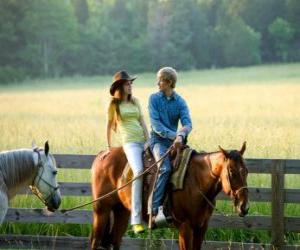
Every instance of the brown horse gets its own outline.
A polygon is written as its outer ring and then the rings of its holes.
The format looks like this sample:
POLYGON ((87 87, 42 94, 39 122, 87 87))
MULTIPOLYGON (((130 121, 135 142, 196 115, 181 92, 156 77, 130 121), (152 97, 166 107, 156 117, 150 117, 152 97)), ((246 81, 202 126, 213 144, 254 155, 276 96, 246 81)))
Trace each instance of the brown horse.
MULTIPOLYGON (((245 216, 249 208, 248 201, 247 176, 248 172, 242 156, 246 148, 245 142, 240 150, 226 151, 220 147, 220 151, 211 153, 200 154, 196 153, 191 158, 185 179, 184 188, 181 190, 175 191, 170 194, 171 206, 171 213, 173 218, 173 222, 179 231, 179 246, 181 250, 186 249, 200 249, 208 226, 209 219, 211 216, 214 208, 212 204, 215 204, 215 197, 222 190, 233 198, 237 213, 241 216, 245 216), (207 202, 208 198, 211 204, 207 202)), ((119 250, 122 237, 127 228, 130 214, 130 207, 131 185, 123 189, 100 202, 94 203, 93 224, 93 229, 91 239, 91 245, 92 249, 106 249, 112 247, 119 250)), ((105 158, 101 160, 101 153, 95 158, 92 168, 92 190, 93 198, 95 199, 121 186, 121 179, 123 171, 127 161, 122 148, 116 148, 105 158)), ((144 221, 148 220, 146 212, 144 208, 143 215, 144 221)), ((143 207, 147 209, 147 199, 143 199, 143 207)))

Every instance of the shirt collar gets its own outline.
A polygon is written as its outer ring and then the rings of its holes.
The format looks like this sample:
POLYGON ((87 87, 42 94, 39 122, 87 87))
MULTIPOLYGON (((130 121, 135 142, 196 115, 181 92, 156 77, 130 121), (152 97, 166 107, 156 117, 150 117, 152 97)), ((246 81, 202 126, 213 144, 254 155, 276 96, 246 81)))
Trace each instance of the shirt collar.
MULTIPOLYGON (((170 95, 171 99, 177 100, 178 96, 176 92, 174 90, 171 96, 170 95)), ((162 97, 166 98, 167 100, 167 98, 164 94, 163 92, 159 91, 159 96, 162 97)))

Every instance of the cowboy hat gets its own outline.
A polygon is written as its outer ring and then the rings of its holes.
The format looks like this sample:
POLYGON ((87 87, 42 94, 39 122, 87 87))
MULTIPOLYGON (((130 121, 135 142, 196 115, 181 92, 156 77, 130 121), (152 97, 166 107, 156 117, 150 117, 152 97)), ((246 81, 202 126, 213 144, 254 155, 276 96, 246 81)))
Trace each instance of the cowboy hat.
POLYGON ((113 82, 110 88, 110 94, 113 96, 115 92, 121 85, 124 81, 133 81, 137 78, 136 76, 132 77, 124 70, 123 70, 115 73, 113 77, 113 82))

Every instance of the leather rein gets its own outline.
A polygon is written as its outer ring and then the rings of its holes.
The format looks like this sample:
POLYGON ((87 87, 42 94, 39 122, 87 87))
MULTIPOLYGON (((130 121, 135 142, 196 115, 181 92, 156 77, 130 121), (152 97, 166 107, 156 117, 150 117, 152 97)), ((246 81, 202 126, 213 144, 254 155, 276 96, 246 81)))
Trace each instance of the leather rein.
POLYGON ((120 187, 113 190, 89 202, 74 207, 69 209, 63 209, 62 208, 61 213, 65 213, 88 205, 104 199, 115 193, 124 188, 130 184, 134 181, 142 176, 147 173, 160 162, 166 158, 170 152, 172 148, 173 144, 172 146, 170 146, 163 156, 157 161, 145 170, 143 172, 120 187))
MULTIPOLYGON (((248 191, 248 189, 246 185, 243 186, 236 190, 233 190, 232 187, 230 175, 228 167, 226 165, 227 172, 227 176, 228 182, 230 186, 231 191, 230 192, 230 196, 234 198, 234 200, 236 200, 239 193, 244 189, 248 191)), ((220 176, 217 175, 213 172, 212 167, 211 161, 210 158, 210 153, 207 154, 208 158, 210 174, 212 177, 213 178, 220 182, 220 176)), ((228 216, 221 211, 217 209, 215 205, 211 202, 205 194, 200 190, 200 193, 203 197, 208 203, 211 207, 222 214, 226 216, 228 216)))
POLYGON ((59 185, 55 186, 54 186, 47 181, 43 178, 43 175, 45 168, 44 164, 43 164, 39 150, 40 149, 34 148, 33 151, 34 152, 38 154, 38 162, 37 166, 38 168, 37 173, 33 180, 31 185, 29 187, 33 194, 37 196, 41 201, 43 204, 47 206, 47 203, 50 197, 59 189, 59 185), (49 195, 45 198, 44 199, 42 194, 37 187, 38 185, 41 181, 48 185, 51 189, 51 191, 49 195), (42 168, 42 172, 40 173, 39 174, 39 169, 42 168))

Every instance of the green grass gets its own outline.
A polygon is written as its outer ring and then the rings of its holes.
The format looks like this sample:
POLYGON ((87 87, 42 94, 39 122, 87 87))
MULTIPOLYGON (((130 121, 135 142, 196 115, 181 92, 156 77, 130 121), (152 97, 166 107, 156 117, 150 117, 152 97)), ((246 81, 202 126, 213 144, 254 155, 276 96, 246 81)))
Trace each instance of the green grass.
MULTIPOLYGON (((179 72, 179 79, 176 90, 188 101, 193 122, 193 130, 189 139, 189 145, 198 150, 215 151, 219 144, 225 148, 240 148, 243 141, 247 141, 246 158, 269 158, 300 159, 300 64, 288 64, 284 65, 270 65, 242 68, 219 69, 187 72, 179 72)), ((105 146, 105 107, 109 99, 108 90, 112 76, 101 76, 97 77, 81 77, 41 80, 31 80, 10 85, 0 86, 0 151, 30 146, 33 139, 40 145, 49 140, 51 153, 95 154, 105 146)), ((78 225, 5 223, 0 229, 0 233, 9 233, 88 236, 91 229, 90 225, 78 225)), ((241 241, 248 242, 270 242, 270 235, 267 231, 249 230, 209 229, 205 239, 210 240, 241 241)), ((140 99, 148 125, 147 104, 148 95, 157 90, 154 72, 139 75, 133 86, 134 95, 140 99)), ((59 181, 90 182, 90 170, 60 170, 58 177, 59 181)), ((10 202, 12 207, 43 207, 35 197, 18 196, 10 202)), ((270 176, 265 174, 250 174, 248 181, 250 187, 270 187, 271 183, 270 176)), ((270 203, 252 203, 251 204, 250 214, 270 215, 270 203)), ((63 197, 62 208, 68 208, 90 199, 89 197, 63 197)), ((166 229, 153 231, 153 237, 177 238, 177 230, 166 229)), ((286 175, 286 188, 300 188, 299 175, 286 175)), ((300 216, 300 204, 286 204, 285 214, 289 216, 300 216)), ((218 209, 228 213, 232 212, 231 202, 217 202, 218 209)), ((287 243, 300 244, 300 235, 295 233, 286 235, 287 243)), ((119 136, 114 136, 115 146, 120 144, 119 136)), ((126 235, 133 236, 130 228, 126 235)), ((149 237, 147 232, 142 237, 149 237)))

